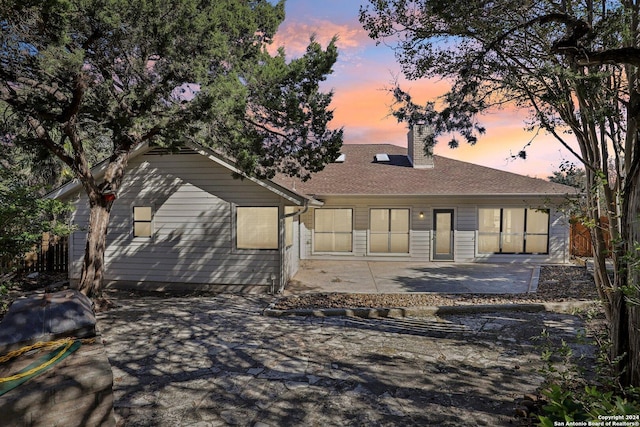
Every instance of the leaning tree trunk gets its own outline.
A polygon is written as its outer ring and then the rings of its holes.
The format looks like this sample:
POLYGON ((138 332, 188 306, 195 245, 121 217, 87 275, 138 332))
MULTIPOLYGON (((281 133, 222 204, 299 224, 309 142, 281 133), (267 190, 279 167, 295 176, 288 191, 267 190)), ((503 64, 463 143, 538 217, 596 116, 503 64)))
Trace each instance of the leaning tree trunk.
POLYGON ((81 292, 91 298, 100 298, 102 294, 104 274, 104 268, 106 241, 107 232, 111 207, 111 203, 100 200, 91 202, 89 226, 86 243, 85 252, 81 276, 78 288, 81 292))
POLYGON ((92 299, 105 302, 102 296, 105 267, 105 254, 107 234, 110 214, 117 192, 124 177, 130 151, 139 141, 134 141, 126 135, 116 141, 114 151, 106 168, 103 181, 100 185, 96 184, 92 177, 82 181, 89 198, 90 214, 83 266, 78 289, 92 299))

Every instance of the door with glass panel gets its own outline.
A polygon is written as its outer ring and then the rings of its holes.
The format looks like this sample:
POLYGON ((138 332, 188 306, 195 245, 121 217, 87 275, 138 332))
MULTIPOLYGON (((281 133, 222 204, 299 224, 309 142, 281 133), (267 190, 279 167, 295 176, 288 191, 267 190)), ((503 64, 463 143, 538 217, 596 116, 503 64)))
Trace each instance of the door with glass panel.
POLYGON ((433 245, 433 260, 445 260, 452 261, 454 258, 454 232, 453 234, 454 213, 454 209, 434 209, 433 222, 434 231, 433 234, 434 238, 433 245))

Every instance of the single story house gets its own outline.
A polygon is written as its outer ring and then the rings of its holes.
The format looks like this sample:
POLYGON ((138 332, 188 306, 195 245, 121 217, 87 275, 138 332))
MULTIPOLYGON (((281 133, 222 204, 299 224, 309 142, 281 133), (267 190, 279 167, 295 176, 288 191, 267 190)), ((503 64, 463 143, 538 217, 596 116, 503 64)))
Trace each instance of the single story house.
MULTIPOLYGON (((256 290, 273 291, 281 289, 298 270, 300 260, 311 259, 351 260, 355 259, 416 261, 565 263, 569 257, 569 222, 559 207, 577 191, 570 187, 439 156, 426 156, 423 149, 424 127, 417 126, 408 133, 408 148, 392 145, 344 145, 340 157, 306 182, 281 176, 269 181, 253 178, 236 179, 231 174, 239 172, 232 162, 211 150, 194 145, 175 153, 145 145, 132 153, 125 178, 112 209, 106 252, 106 280, 111 286, 169 288, 219 288, 234 291, 256 290)), ((49 196, 75 201, 76 209, 71 219, 78 229, 70 238, 70 280, 77 280, 80 276, 88 219, 88 202, 78 182, 70 182, 49 196)))

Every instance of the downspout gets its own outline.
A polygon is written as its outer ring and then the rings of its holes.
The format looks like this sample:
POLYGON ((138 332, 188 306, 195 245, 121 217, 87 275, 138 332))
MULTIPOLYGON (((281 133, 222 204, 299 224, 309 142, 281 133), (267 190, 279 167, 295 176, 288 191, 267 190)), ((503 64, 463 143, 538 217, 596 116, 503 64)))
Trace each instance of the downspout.
MULTIPOLYGON (((306 213, 309 209, 309 200, 305 198, 303 209, 299 211, 284 215, 282 219, 293 218, 298 217, 306 213)), ((283 269, 281 270, 280 285, 277 293, 283 293, 285 286, 284 273, 283 269)), ((286 249, 285 245, 283 244, 283 248, 281 252, 281 261, 280 265, 284 267, 284 260, 286 249)), ((300 237, 298 234, 298 245, 300 244, 299 239, 300 241, 300 237)), ((271 293, 275 293, 275 289, 273 289, 271 293)))

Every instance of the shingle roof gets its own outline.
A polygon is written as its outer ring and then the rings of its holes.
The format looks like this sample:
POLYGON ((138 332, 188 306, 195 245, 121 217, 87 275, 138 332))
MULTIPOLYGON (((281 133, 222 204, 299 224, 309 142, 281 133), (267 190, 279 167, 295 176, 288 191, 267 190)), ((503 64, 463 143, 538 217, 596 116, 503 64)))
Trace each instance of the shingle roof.
POLYGON ((406 148, 388 144, 345 144, 341 150, 346 157, 345 162, 328 164, 324 170, 313 175, 309 181, 305 182, 282 176, 275 177, 274 181, 299 192, 314 196, 347 195, 457 195, 556 195, 577 194, 577 189, 563 185, 444 157, 434 156, 434 168, 430 169, 413 168, 407 156, 406 148), (374 163, 374 156, 380 153, 388 153, 390 162, 374 163))

